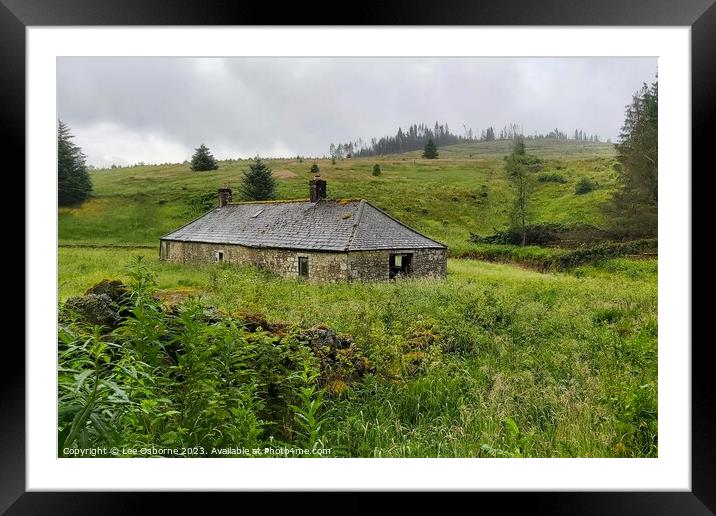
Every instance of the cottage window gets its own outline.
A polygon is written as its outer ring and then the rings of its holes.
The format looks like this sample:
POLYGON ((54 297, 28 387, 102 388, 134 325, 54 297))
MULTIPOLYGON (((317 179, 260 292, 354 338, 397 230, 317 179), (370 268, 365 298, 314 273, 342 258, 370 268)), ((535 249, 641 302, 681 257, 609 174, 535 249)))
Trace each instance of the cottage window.
POLYGON ((224 252, 222 251, 216 251, 215 254, 214 261, 217 262, 223 262, 224 258, 224 252))
POLYGON ((298 259, 299 271, 299 275, 304 277, 308 277, 309 275, 309 266, 308 257, 299 257, 298 259))
POLYGON ((411 263, 413 254, 391 254, 389 261, 389 278, 393 279, 397 276, 408 276, 412 272, 411 263))

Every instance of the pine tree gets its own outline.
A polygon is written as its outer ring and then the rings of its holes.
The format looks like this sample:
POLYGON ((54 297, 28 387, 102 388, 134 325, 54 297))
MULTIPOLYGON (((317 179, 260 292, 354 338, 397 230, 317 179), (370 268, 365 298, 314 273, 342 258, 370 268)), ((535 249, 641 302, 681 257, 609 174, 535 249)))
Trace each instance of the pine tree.
POLYGON ((615 230, 637 236, 647 236, 656 235, 658 230, 657 216, 658 210, 658 82, 654 82, 651 86, 644 85, 633 97, 630 105, 626 107, 625 121, 620 134, 620 141, 616 146, 618 163, 615 167, 619 188, 605 208, 608 217, 615 230))
POLYGON ((316 162, 314 162, 311 167, 309 171, 313 174, 319 174, 320 170, 320 169, 316 162))
POLYGON ((382 172, 379 164, 374 164, 372 171, 372 175, 375 176, 380 176, 382 172))
POLYGON ((241 192, 244 198, 248 200, 268 200, 274 198, 276 186, 276 181, 272 175, 272 171, 259 157, 255 157, 255 162, 249 165, 249 170, 244 172, 244 176, 241 188, 241 192))
POLYGON ((91 195, 93 187, 85 162, 86 158, 80 147, 70 141, 73 137, 68 126, 63 121, 58 121, 58 204, 63 206, 80 203, 85 200, 91 195))
POLYGON ((209 150, 203 143, 196 150, 191 160, 191 170, 196 171, 205 171, 218 169, 218 163, 209 150))
POLYGON ((425 146, 423 154, 423 158, 430 159, 437 159, 439 155, 437 149, 431 137, 425 146))

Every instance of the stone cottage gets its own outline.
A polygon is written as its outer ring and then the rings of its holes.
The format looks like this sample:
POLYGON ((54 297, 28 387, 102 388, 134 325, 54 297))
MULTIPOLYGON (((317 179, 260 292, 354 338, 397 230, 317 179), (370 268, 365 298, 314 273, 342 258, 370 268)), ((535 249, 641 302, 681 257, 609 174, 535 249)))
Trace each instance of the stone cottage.
POLYGON ((309 182, 310 200, 268 201, 231 203, 231 189, 222 187, 218 192, 219 206, 201 217, 160 238, 160 259, 169 261, 196 264, 212 262, 252 263, 286 277, 301 276, 319 281, 358 280, 388 280, 399 276, 442 277, 446 275, 447 247, 409 227, 362 199, 326 199, 326 181, 317 177, 309 182))

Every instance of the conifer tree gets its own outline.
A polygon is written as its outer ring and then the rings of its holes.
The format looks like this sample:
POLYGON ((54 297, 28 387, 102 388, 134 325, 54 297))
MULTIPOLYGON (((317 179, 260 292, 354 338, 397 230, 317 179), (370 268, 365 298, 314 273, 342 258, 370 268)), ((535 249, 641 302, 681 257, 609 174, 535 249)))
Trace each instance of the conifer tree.
POLYGON ((249 170, 244 172, 243 181, 241 187, 241 192, 244 198, 248 200, 266 200, 273 199, 275 195, 276 181, 272 174, 272 170, 257 156, 255 162, 249 165, 249 170))
POLYGON ((430 159, 437 159, 439 154, 435 145, 431 137, 425 146, 423 154, 423 158, 430 159))
POLYGON ((205 171, 218 169, 218 163, 207 147, 203 143, 196 150, 191 160, 191 170, 196 171, 205 171))
POLYGON ((614 229, 636 236, 647 236, 656 235, 658 230, 657 218, 658 208, 658 81, 649 86, 645 85, 633 95, 632 101, 626 109, 625 121, 620 134, 620 141, 616 146, 618 163, 615 167, 619 187, 613 196, 611 202, 605 206, 606 213, 614 229))
POLYGON ((73 137, 68 126, 60 120, 58 124, 58 204, 62 206, 80 203, 85 200, 91 195, 93 187, 85 162, 86 158, 80 147, 70 141, 73 137))
POLYGON ((319 174, 320 170, 320 169, 316 162, 314 162, 311 167, 309 171, 313 174, 319 174))

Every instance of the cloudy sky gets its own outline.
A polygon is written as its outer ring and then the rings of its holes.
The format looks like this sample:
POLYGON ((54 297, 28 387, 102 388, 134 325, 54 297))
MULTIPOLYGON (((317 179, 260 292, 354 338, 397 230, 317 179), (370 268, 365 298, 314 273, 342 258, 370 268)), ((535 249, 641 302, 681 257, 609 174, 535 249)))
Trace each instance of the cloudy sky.
POLYGON ((576 128, 615 140, 623 121, 625 106, 642 83, 655 80, 657 58, 167 58, 91 58, 73 57, 58 59, 58 117, 68 124, 91 165, 179 162, 189 159, 194 149, 204 142, 218 158, 264 156, 327 155, 330 144, 395 134, 398 128, 425 121, 431 128, 435 121, 447 122, 453 133, 462 134, 464 125, 478 132, 491 125, 498 130, 510 121, 522 125, 526 134, 545 133, 557 127, 571 135, 576 128))

